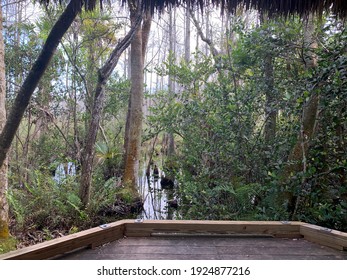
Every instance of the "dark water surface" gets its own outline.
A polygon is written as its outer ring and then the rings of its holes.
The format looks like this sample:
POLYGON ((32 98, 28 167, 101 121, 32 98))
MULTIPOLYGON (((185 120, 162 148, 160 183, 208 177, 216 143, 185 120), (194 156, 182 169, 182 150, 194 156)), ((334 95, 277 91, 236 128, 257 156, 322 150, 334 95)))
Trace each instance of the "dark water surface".
POLYGON ((137 218, 147 220, 145 219, 160 220, 171 220, 177 218, 177 212, 175 208, 169 206, 170 202, 171 202, 177 199, 176 188, 162 188, 160 183, 161 179, 160 178, 156 179, 153 175, 153 169, 151 169, 149 178, 148 176, 147 178, 145 168, 141 177, 140 175, 139 186, 139 191, 144 201, 142 214, 141 212, 137 218))

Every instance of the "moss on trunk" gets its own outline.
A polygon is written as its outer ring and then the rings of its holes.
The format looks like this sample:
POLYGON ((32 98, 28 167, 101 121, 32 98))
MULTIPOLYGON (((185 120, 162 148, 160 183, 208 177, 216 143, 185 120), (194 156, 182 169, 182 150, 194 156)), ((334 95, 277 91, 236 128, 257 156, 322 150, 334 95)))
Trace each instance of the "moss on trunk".
POLYGON ((5 239, 9 237, 9 232, 8 223, 6 221, 0 220, 0 238, 2 239, 6 238, 5 239))
POLYGON ((0 254, 3 254, 12 251, 16 250, 17 240, 14 238, 13 237, 3 238, 0 237, 0 254))

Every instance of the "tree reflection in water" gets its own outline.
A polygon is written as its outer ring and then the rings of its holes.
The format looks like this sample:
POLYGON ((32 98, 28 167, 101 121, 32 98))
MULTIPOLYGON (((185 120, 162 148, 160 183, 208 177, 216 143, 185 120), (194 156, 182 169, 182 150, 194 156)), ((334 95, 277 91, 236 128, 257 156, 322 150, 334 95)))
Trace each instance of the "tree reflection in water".
MULTIPOLYGON (((151 168, 149 176, 146 176, 146 169, 144 169, 143 173, 140 177, 139 182, 139 191, 143 199, 143 211, 139 214, 138 218, 148 220, 171 220, 177 218, 177 212, 175 208, 167 206, 170 202, 176 200, 176 188, 162 188, 160 182, 161 179, 153 175, 153 169, 151 168)), ((160 169, 158 174, 161 174, 160 169)))

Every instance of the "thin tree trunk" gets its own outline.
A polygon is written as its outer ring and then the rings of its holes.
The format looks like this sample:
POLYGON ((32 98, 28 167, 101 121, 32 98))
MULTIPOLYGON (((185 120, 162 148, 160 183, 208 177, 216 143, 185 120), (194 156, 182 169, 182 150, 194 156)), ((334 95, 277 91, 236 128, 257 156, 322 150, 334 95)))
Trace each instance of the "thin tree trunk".
POLYGON ((38 140, 40 139, 42 135, 44 135, 48 128, 49 123, 53 120, 53 116, 49 109, 50 107, 52 97, 47 82, 41 81, 38 86, 37 95, 37 105, 35 106, 36 114, 35 113, 36 119, 37 120, 33 121, 34 127, 34 131, 32 135, 31 136, 31 141, 38 140))
POLYGON ((272 56, 269 52, 264 59, 264 65, 265 87, 265 94, 266 98, 265 107, 265 122, 264 133, 265 143, 270 153, 271 150, 271 144, 275 137, 276 133, 276 129, 277 111, 275 105, 276 98, 274 94, 274 87, 273 60, 272 56))
POLYGON ((191 33, 190 14, 190 9, 189 3, 190 1, 188 0, 187 4, 187 8, 185 10, 185 36, 184 45, 185 55, 184 53, 185 61, 188 63, 190 60, 190 47, 191 33))
MULTIPOLYGON (((8 171, 8 165, 7 158, 5 158, 2 165, 0 167, 0 238, 5 238, 9 237, 9 225, 8 204, 6 198, 6 194, 8 187, 8 179, 7 175, 8 171)), ((6 121, 6 110, 5 106, 6 94, 6 80, 5 75, 4 46, 4 42, 2 33, 3 29, 2 20, 3 20, 2 15, 2 9, 0 5, 0 130, 2 129, 6 121)))
POLYGON ((190 10, 191 17, 195 26, 197 30, 198 35, 200 35, 196 37, 200 37, 202 41, 206 43, 210 49, 212 55, 216 63, 218 63, 220 54, 218 50, 216 48, 211 38, 207 37, 203 32, 198 18, 195 17, 194 14, 193 10, 190 10))
MULTIPOLYGON (((271 145, 275 137, 276 133, 276 129, 277 111, 275 105, 276 98, 274 95, 274 75, 273 56, 270 49, 264 54, 263 63, 263 67, 265 87, 265 99, 266 97, 265 106, 265 117, 264 134, 264 138, 266 146, 266 150, 270 155, 272 150, 271 145)), ((260 17, 260 24, 266 23, 267 19, 263 13, 260 17)), ((268 158, 266 158, 265 162, 268 163, 268 158)))
MULTIPOLYGON (((206 30, 206 37, 208 38, 212 38, 212 34, 210 34, 210 28, 209 30, 210 20, 210 11, 207 7, 206 12, 205 20, 206 30)), ((205 54, 208 55, 209 53, 209 46, 207 45, 205 45, 205 54)))
POLYGON ((19 126, 25 111, 28 106, 31 97, 38 84, 50 62, 63 36, 71 25, 76 16, 82 11, 82 1, 70 1, 66 8, 53 27, 38 57, 21 87, 14 101, 14 103, 9 114, 5 125, 0 136, 0 166, 2 166, 5 160, 14 137, 19 126))
MULTIPOLYGON (((175 8, 170 8, 169 15, 169 53, 174 57, 173 61, 177 60, 176 59, 175 45, 176 45, 176 28, 175 12, 175 8)), ((172 132, 168 133, 168 147, 167 154, 169 158, 175 154, 175 146, 174 135, 172 132)), ((175 92, 175 82, 171 73, 169 71, 168 84, 168 93, 170 97, 170 101, 173 96, 174 96, 175 92)), ((171 59, 170 62, 171 64, 171 59)))

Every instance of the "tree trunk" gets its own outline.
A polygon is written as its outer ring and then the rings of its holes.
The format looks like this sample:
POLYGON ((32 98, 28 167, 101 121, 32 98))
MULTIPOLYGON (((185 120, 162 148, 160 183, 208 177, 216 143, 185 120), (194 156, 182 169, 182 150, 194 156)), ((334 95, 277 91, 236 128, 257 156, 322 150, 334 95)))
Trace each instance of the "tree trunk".
MULTIPOLYGON (((147 45, 150 28, 151 17, 147 13, 142 28, 138 29, 131 44, 131 52, 130 56, 131 70, 131 85, 129 105, 127 120, 126 138, 125 155, 125 164, 123 180, 124 185, 136 196, 138 196, 137 188, 139 167, 140 154, 142 130, 142 117, 143 113, 142 111, 144 83, 144 72, 143 74, 145 50, 147 45)), ((133 9, 131 10, 131 21, 135 21, 133 9)))
MULTIPOLYGON (((176 43, 176 23, 175 12, 175 8, 170 8, 169 15, 169 53, 174 57, 173 61, 175 62, 176 60, 176 53, 175 49, 176 43)), ((175 154, 175 144, 174 135, 171 131, 168 134, 168 146, 167 155, 170 162, 170 158, 175 154)), ((174 78, 171 73, 169 73, 168 82, 168 93, 170 97, 170 101, 174 95, 176 90, 174 78)), ((171 62, 173 60, 170 60, 170 64, 171 62)))
POLYGON ((318 58, 314 50, 317 49, 318 45, 316 38, 314 36, 315 29, 314 22, 313 14, 311 13, 307 16, 307 20, 306 24, 304 28, 304 52, 305 58, 304 56, 305 64, 306 68, 309 69, 317 67, 318 59, 318 58))
MULTIPOLYGON (((7 158, 5 158, 2 165, 0 167, 0 238, 5 238, 9 237, 9 227, 8 204, 6 198, 6 194, 8 186, 8 180, 7 173, 8 169, 7 158)), ((4 57, 4 42, 2 33, 3 29, 2 20, 3 20, 2 15, 2 9, 0 6, 0 130, 2 130, 4 125, 6 121, 6 110, 5 106, 6 94, 5 64, 4 57)))
POLYGON ((12 107, 0 136, 0 166, 2 166, 5 160, 13 139, 19 126, 25 111, 28 106, 31 97, 50 62, 63 36, 71 25, 76 16, 81 12, 83 1, 70 1, 66 8, 53 27, 39 55, 19 91, 15 99, 12 107))
POLYGON ((123 180, 125 185, 132 190, 135 195, 137 192, 137 179, 139 168, 140 144, 142 124, 142 111, 143 89, 143 78, 144 80, 143 69, 142 44, 142 31, 141 29, 136 32, 134 39, 131 44, 131 55, 130 59, 131 63, 131 80, 130 103, 130 107, 128 111, 129 115, 129 126, 128 141, 126 149, 126 154, 124 176, 123 180))
POLYGON ((187 2, 187 7, 185 10, 185 32, 184 49, 184 53, 185 61, 188 63, 190 60, 190 48, 191 32, 190 17, 189 0, 187 2))
MULTIPOLYGON (((206 12, 206 16, 202 18, 205 19, 206 30, 205 33, 207 38, 211 38, 213 37, 210 31, 210 12, 209 8, 207 8, 205 14, 206 12)), ((209 46, 207 45, 205 45, 205 53, 207 57, 209 54, 209 46)))
POLYGON ((265 89, 266 102, 265 107, 265 123, 264 132, 265 144, 267 145, 266 149, 271 153, 271 142, 275 139, 276 133, 276 126, 277 112, 275 104, 276 98, 274 94, 274 85, 273 64, 273 60, 272 55, 268 53, 265 57, 264 62, 265 89))
POLYGON ((146 52, 148 44, 150 31, 152 22, 152 17, 150 12, 148 11, 147 11, 143 22, 142 29, 142 55, 143 63, 145 62, 146 52))
POLYGON ((50 106, 50 100, 51 98, 50 93, 48 88, 48 91, 45 84, 42 84, 38 86, 38 99, 37 106, 35 109, 37 110, 35 123, 35 127, 34 131, 32 135, 32 140, 39 140, 41 137, 46 131, 48 127, 49 122, 53 119, 53 115, 51 114, 49 110, 50 106))
POLYGON ((90 200, 91 185, 93 166, 93 162, 95 154, 95 144, 98 131, 100 124, 101 114, 104 107, 105 93, 105 85, 117 64, 119 59, 122 54, 130 44, 137 31, 142 19, 141 11, 136 15, 131 28, 127 35, 120 41, 110 55, 104 66, 98 71, 98 82, 95 89, 93 106, 89 126, 87 132, 87 138, 85 143, 85 147, 83 151, 81 172, 80 195, 81 200, 84 206, 87 206, 90 200))
MULTIPOLYGON (((266 150, 269 155, 271 155, 272 149, 271 147, 276 135, 276 127, 277 111, 275 106, 276 98, 274 95, 274 75, 273 60, 273 56, 271 52, 272 50, 265 51, 263 62, 263 68, 265 87, 265 117, 264 134, 264 138, 266 146, 266 150)), ((263 24, 267 22, 268 20, 264 14, 260 14, 260 23, 263 24)), ((268 156, 266 156, 265 162, 268 162, 268 156)))

